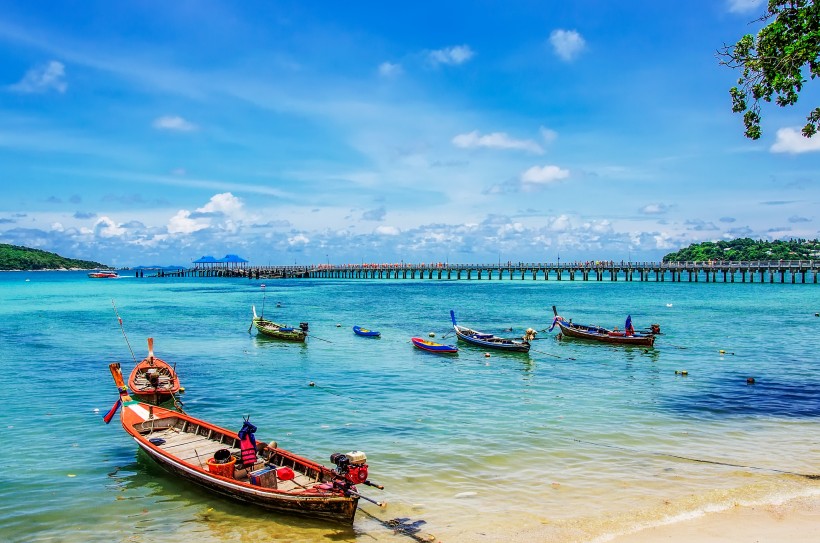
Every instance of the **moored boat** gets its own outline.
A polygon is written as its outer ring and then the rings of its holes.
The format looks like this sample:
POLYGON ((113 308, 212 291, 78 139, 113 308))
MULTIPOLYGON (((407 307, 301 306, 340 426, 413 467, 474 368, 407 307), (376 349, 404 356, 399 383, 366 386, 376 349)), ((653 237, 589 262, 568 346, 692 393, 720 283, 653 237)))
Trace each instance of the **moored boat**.
POLYGON ((254 306, 252 306, 253 317, 252 322, 252 327, 255 327, 259 333, 267 337, 297 342, 305 342, 308 334, 308 323, 304 322, 300 324, 298 328, 289 325, 277 323, 266 319, 262 316, 258 316, 254 306))
POLYGON ((458 354, 458 347, 454 345, 448 345, 435 342, 418 337, 412 337, 411 341, 415 347, 425 351, 441 354, 458 354))
POLYGON ((450 313, 454 330, 458 338, 469 343, 480 346, 500 350, 519 352, 528 352, 531 346, 530 342, 534 337, 536 332, 529 327, 526 335, 520 339, 506 338, 493 335, 495 334, 483 333, 457 324, 453 309, 450 313))
POLYGON ((104 270, 100 271, 90 272, 87 274, 89 278, 118 278, 119 276, 117 272, 112 270, 104 270))
POLYGON ((357 326, 353 326, 353 330, 356 335, 364 337, 380 337, 380 332, 378 331, 368 329, 357 326))
POLYGON ((604 343, 643 346, 654 346, 655 336, 660 330, 658 325, 652 325, 651 332, 643 332, 635 331, 631 321, 631 316, 626 317, 625 330, 609 329, 595 325, 588 325, 573 323, 571 319, 567 320, 558 314, 557 309, 553 305, 554 319, 550 331, 557 325, 562 335, 567 337, 590 340, 604 343))
POLYGON ((356 485, 362 484, 383 488, 368 481, 368 467, 365 454, 357 450, 346 454, 335 453, 330 457, 336 468, 332 469, 278 447, 276 443, 256 442, 254 434, 257 429, 246 419, 240 432, 234 432, 186 414, 140 402, 131 398, 124 384, 119 363, 111 363, 109 368, 120 393, 120 399, 104 418, 109 423, 118 408, 122 407, 121 422, 123 428, 144 452, 167 471, 217 494, 271 510, 346 523, 353 522, 360 498, 382 505, 358 493, 356 485))
POLYGON ((153 345, 153 338, 148 338, 148 356, 138 363, 132 371, 129 377, 128 385, 136 399, 156 405, 161 405, 170 402, 176 406, 177 404, 175 396, 181 389, 179 378, 174 368, 162 359, 154 356, 153 345))

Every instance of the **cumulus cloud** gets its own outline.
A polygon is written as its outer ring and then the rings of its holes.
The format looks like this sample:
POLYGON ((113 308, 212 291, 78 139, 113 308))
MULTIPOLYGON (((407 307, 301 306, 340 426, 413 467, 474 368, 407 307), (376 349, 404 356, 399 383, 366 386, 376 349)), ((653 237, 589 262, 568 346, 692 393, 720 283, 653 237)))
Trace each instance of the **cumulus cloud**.
POLYGON ((775 143, 771 146, 770 151, 776 153, 784 153, 797 154, 809 152, 816 152, 820 151, 820 137, 807 138, 802 135, 799 128, 782 128, 777 131, 775 143))
POLYGON ((195 211, 202 213, 216 213, 231 217, 235 217, 241 214, 243 207, 243 201, 229 192, 214 195, 206 205, 195 211))
POLYGON ((441 64, 448 65, 458 65, 468 61, 474 54, 470 47, 467 45, 461 45, 430 51, 428 55, 428 58, 432 64, 437 65, 441 64))
POLYGON ((225 217, 234 218, 240 218, 243 214, 243 201, 228 192, 212 196, 208 203, 192 212, 188 210, 179 210, 168 222, 167 231, 172 234, 189 234, 212 227, 212 219, 225 217))
POLYGON ((379 226, 373 231, 377 234, 381 235, 396 236, 402 232, 398 228, 391 226, 379 226))
POLYGON ((65 66, 60 62, 53 60, 44 65, 35 67, 28 70, 20 82, 10 86, 9 89, 16 92, 25 93, 43 93, 53 90, 63 94, 67 88, 67 84, 65 81, 65 66))
POLYGON ((765 0, 728 0, 728 11, 734 13, 746 13, 757 10, 763 4, 765 0))
POLYGON ((119 237, 126 233, 126 229, 114 222, 113 220, 106 216, 101 216, 96 222, 93 230, 96 235, 105 238, 119 237))
POLYGON ((530 190, 537 187, 542 187, 549 184, 568 178, 570 174, 569 170, 553 165, 546 165, 544 166, 534 166, 522 173, 520 179, 524 190, 530 190))
POLYGON ((384 62, 379 65, 378 69, 378 73, 383 77, 394 77, 401 74, 403 72, 402 65, 388 62, 384 62))
POLYGON ((482 135, 476 130, 471 132, 457 135, 452 140, 453 145, 457 147, 466 149, 483 147, 497 149, 513 149, 522 150, 538 154, 543 154, 543 150, 539 144, 531 140, 519 140, 512 138, 507 134, 502 132, 498 132, 482 135))
POLYGON ((585 40, 576 30, 570 30, 556 29, 550 33, 549 41, 556 55, 565 62, 569 62, 575 59, 585 47, 585 40))
POLYGON ((184 132, 193 131, 197 129, 196 125, 179 116, 163 116, 154 120, 152 124, 155 129, 162 130, 184 132))
POLYGON ((641 214, 654 215, 663 214, 667 212, 670 208, 667 204, 659 203, 652 203, 654 204, 649 204, 643 207, 639 210, 641 214))
POLYGON ((795 215, 788 218, 789 223, 800 223, 811 222, 811 219, 804 217, 795 215))

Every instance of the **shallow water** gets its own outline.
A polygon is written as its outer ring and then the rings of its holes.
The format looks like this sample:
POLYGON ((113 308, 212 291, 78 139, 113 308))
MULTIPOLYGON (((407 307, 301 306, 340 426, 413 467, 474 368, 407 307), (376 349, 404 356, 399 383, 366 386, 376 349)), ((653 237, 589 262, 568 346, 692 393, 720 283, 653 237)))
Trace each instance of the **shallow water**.
POLYGON ((442 541, 599 541, 642 525, 744 503, 757 503, 820 492, 820 482, 796 475, 820 471, 820 375, 816 372, 820 301, 818 285, 521 281, 144 279, 91 280, 75 272, 0 273, 0 394, 4 404, 0 453, 0 538, 4 541, 206 541, 413 541, 384 523, 397 518, 418 538, 431 534, 442 541), (260 428, 256 436, 329 465, 329 453, 366 450, 372 479, 387 487, 365 493, 389 504, 385 510, 364 502, 352 528, 281 516, 223 500, 170 477, 141 455, 116 421, 106 426, 100 418, 118 397, 106 364, 119 360, 126 371, 144 355, 147 337, 154 337, 156 355, 175 365, 186 388, 184 409, 193 415, 238 430, 245 414, 260 428), (439 341, 450 329, 450 308, 464 325, 489 332, 541 330, 529 355, 492 353, 460 343, 457 357, 444 357, 414 349, 408 339, 434 332, 439 341), (557 339, 549 332, 553 305, 576 322, 622 327, 628 312, 638 328, 659 322, 663 332, 653 349, 607 346, 557 339), (252 303, 262 310, 267 317, 292 324, 311 323, 307 345, 277 342, 248 334, 252 303), (354 336, 353 324, 382 331, 379 339, 354 336), (123 320, 127 342, 116 320, 112 299, 123 320))

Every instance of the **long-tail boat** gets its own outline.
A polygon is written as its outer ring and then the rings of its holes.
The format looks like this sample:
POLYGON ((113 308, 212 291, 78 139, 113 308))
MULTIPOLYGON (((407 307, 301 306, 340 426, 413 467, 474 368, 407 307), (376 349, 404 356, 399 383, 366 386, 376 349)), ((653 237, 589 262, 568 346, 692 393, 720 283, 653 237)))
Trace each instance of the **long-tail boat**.
POLYGON ((175 395, 181 390, 179 378, 174 368, 163 360, 154 356, 153 343, 153 338, 148 338, 148 356, 136 365, 129 376, 128 385, 136 399, 156 405, 162 405, 175 400, 175 395))
POLYGON ((536 332, 529 328, 526 335, 520 339, 508 338, 504 338, 487 333, 483 333, 457 324, 453 309, 450 311, 451 318, 454 330, 458 338, 469 343, 480 346, 500 350, 519 352, 528 352, 531 346, 529 342, 533 339, 536 332))
POLYGON ((358 450, 345 454, 335 453, 330 457, 336 468, 332 469, 281 448, 275 443, 256 442, 254 435, 257 429, 246 419, 240 431, 234 432, 183 413, 137 401, 130 396, 124 383, 119 363, 110 363, 109 368, 121 397, 103 419, 108 423, 121 406, 121 423, 124 430, 150 458, 169 472, 219 495, 274 511, 307 516, 350 524, 354 519, 360 498, 382 506, 384 505, 359 494, 356 485, 382 486, 369 482, 366 455, 358 450))
POLYGON ((411 341, 414 346, 422 350, 439 354, 457 354, 458 350, 457 346, 438 343, 418 337, 412 337, 411 341))
POLYGON ((308 334, 308 323, 304 322, 300 323, 299 327, 294 327, 289 325, 277 323, 266 319, 262 316, 258 316, 254 306, 252 306, 253 317, 252 322, 252 327, 255 327, 259 333, 267 337, 284 340, 298 342, 305 342, 308 334))
POLYGON ((650 332, 635 331, 631 322, 631 316, 627 317, 624 331, 609 329, 595 325, 588 325, 573 323, 571 319, 567 320, 558 314, 557 309, 553 305, 554 319, 550 331, 557 325, 564 336, 574 338, 590 340, 604 343, 645 346, 653 346, 656 334, 660 332, 659 325, 653 324, 650 332))

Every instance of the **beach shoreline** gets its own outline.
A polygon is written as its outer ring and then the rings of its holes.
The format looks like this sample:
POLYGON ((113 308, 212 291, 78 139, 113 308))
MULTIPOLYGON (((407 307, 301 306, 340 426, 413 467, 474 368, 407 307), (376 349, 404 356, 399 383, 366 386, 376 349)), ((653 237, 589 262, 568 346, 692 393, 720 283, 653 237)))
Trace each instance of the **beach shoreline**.
POLYGON ((696 516, 648 527, 629 533, 606 538, 597 539, 594 543, 688 543, 695 540, 701 543, 743 543, 758 542, 763 543, 788 541, 792 543, 809 543, 817 541, 817 526, 820 526, 820 488, 815 494, 793 498, 779 503, 745 505, 737 504, 730 508, 712 512, 704 512, 696 516))

